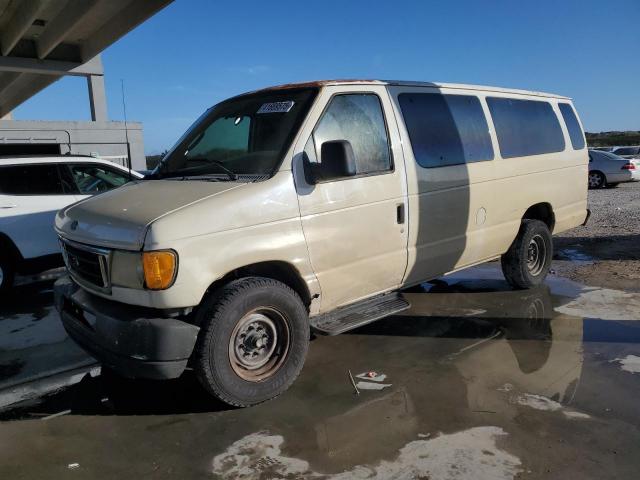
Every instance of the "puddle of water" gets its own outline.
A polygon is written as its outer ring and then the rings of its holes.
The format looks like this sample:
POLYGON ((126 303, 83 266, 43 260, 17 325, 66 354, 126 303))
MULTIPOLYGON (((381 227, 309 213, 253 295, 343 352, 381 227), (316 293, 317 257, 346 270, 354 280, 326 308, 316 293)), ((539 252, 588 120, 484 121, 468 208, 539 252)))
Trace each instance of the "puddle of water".
POLYGON ((594 263, 595 259, 589 255, 582 252, 577 249, 570 248, 566 248, 556 252, 556 257, 560 260, 565 260, 570 261, 576 264, 583 265, 590 265, 594 263))
MULTIPOLYGON (((541 430, 580 442, 589 413, 598 418, 600 427, 581 452, 593 459, 608 451, 612 437, 635 445, 638 441, 619 425, 637 427, 640 414, 637 406, 638 386, 628 374, 611 375, 612 368, 634 365, 633 352, 620 343, 640 343, 640 324, 608 313, 604 320, 572 316, 564 311, 605 312, 606 301, 610 312, 631 312, 629 297, 608 293, 598 305, 592 289, 551 275, 543 288, 520 291, 511 290, 494 264, 452 275, 427 289, 430 293, 408 292, 413 307, 406 315, 388 318, 342 336, 315 338, 304 370, 291 389, 277 400, 250 409, 219 412, 193 378, 193 386, 184 378, 172 383, 95 379, 70 388, 78 401, 94 395, 96 404, 74 409, 68 416, 51 418, 38 433, 101 464, 111 464, 107 452, 96 456, 104 431, 121 427, 126 445, 138 445, 133 466, 158 460, 157 452, 181 449, 179 457, 167 456, 175 473, 188 479, 196 461, 224 451, 203 467, 220 478, 323 479, 371 478, 510 479, 522 474, 523 464, 536 464, 541 430), (355 379, 378 386, 393 385, 356 396, 344 372, 347 367, 358 373, 355 379), (141 447, 153 427, 159 445, 141 447), (520 420, 536 416, 529 431, 520 420), (584 344, 597 341, 616 342, 610 345, 584 344), (615 425, 605 423, 610 416, 616 418, 615 425), (207 442, 193 442, 192 438, 207 438, 207 442), (98 403, 102 397, 110 398, 107 404, 98 403), (372 379, 366 373, 377 369, 372 379), (606 361, 618 357, 616 365, 606 361)), ((12 428, 24 449, 4 454, 13 461, 26 464, 34 455, 52 461, 46 454, 47 442, 32 442, 25 422, 13 421, 2 426, 12 428)), ((57 404, 49 398, 35 414, 65 412, 75 404, 57 396, 57 404)), ((132 466, 124 461, 119 466, 124 472, 132 466)), ((541 460, 555 469, 558 465, 545 458, 541 460)), ((65 467, 76 457, 57 462, 65 467)), ((563 448, 578 448, 569 440, 563 448)), ((53 354, 44 356, 50 364, 53 354)))
POLYGON ((226 480, 245 478, 294 479, 312 478, 332 480, 363 479, 416 478, 502 480, 514 479, 522 470, 520 459, 496 446, 497 438, 508 435, 502 428, 491 426, 484 426, 449 434, 442 434, 432 439, 412 441, 400 448, 397 457, 390 461, 382 461, 374 465, 359 465, 338 474, 325 474, 313 470, 307 461, 283 455, 282 447, 285 442, 283 436, 262 432, 251 434, 235 442, 223 453, 213 458, 212 473, 226 480))

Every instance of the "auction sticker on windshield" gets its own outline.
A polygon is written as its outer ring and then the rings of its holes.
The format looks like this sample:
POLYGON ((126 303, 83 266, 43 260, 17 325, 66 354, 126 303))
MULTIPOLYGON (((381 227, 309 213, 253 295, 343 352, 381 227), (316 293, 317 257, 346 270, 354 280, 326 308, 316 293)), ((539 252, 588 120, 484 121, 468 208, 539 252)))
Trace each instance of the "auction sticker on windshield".
POLYGON ((266 103, 261 106, 257 112, 257 114, 272 113, 285 113, 289 112, 296 102, 292 101, 282 101, 280 102, 276 102, 266 103))

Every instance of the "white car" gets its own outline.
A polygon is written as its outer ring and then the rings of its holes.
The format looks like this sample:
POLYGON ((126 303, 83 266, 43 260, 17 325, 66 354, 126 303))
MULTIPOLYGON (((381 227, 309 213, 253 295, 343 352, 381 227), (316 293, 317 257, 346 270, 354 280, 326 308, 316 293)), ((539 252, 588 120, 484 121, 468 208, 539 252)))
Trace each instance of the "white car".
POLYGON ((624 158, 612 153, 595 150, 589 150, 589 165, 588 184, 590 189, 605 188, 603 187, 614 188, 621 182, 640 181, 640 160, 630 159, 624 158))
POLYGON ((12 286, 15 274, 33 274, 63 265, 59 244, 53 227, 55 215, 58 210, 87 197, 121 186, 129 181, 144 178, 141 174, 107 161, 91 157, 69 156, 39 157, 25 157, 16 156, 9 158, 0 158, 0 295, 12 286))

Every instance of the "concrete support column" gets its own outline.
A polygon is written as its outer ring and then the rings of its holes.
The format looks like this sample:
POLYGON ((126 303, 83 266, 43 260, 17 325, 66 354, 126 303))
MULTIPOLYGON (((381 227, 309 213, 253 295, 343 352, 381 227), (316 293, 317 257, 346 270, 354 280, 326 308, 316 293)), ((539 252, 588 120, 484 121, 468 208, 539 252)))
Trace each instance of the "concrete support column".
POLYGON ((89 75, 87 77, 91 114, 92 121, 107 121, 107 110, 105 89, 104 82, 104 77, 101 75, 89 75))

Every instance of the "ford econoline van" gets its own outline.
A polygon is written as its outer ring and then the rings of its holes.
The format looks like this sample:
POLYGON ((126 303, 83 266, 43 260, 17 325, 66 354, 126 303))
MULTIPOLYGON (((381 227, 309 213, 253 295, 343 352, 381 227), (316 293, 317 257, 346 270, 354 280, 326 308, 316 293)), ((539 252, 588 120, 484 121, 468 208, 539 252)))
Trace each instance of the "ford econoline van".
POLYGON ((187 367, 193 369, 206 390, 229 405, 249 406, 277 396, 289 387, 303 367, 311 332, 339 334, 410 307, 400 290, 479 263, 500 258, 506 279, 515 288, 526 288, 543 283, 552 259, 552 235, 586 222, 588 156, 582 127, 569 98, 535 92, 476 86, 395 81, 321 81, 269 88, 231 98, 207 110, 182 136, 146 181, 132 183, 60 210, 55 221, 69 275, 56 283, 56 304, 69 335, 106 365, 128 377, 164 379, 179 377, 187 367))

